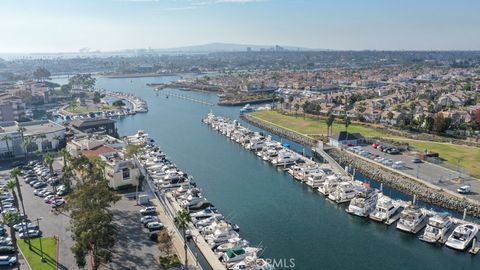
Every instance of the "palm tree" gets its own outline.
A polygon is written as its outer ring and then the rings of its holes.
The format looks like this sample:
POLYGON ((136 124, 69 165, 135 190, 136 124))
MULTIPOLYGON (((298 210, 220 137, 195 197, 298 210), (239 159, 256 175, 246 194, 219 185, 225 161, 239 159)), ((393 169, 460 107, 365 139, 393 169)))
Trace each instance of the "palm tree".
POLYGON ((280 97, 279 100, 279 102, 281 106, 281 112, 283 112, 283 104, 285 101, 284 97, 280 97))
POLYGON ((351 123, 350 118, 347 116, 345 116, 344 122, 345 128, 347 135, 346 139, 348 142, 348 128, 351 123))
POLYGON ((33 140, 34 139, 30 136, 24 136, 22 140, 22 147, 24 148, 25 160, 27 160, 28 156, 29 152, 30 154, 30 150, 33 140))
POLYGON ((64 166, 63 166, 64 168, 67 167, 67 159, 68 161, 71 157, 70 153, 68 152, 66 148, 62 148, 59 152, 63 159, 64 166))
MULTIPOLYGON (((21 218, 18 214, 19 213, 14 213, 8 212, 2 215, 4 220, 3 221, 9 228, 10 236, 12 240, 13 246, 15 249, 15 255, 18 259, 18 250, 16 238, 16 231, 13 226, 19 222, 21 218)), ((20 269, 20 263, 17 263, 17 269, 20 269)))
POLYGON ((300 108, 300 105, 297 103, 294 104, 295 112, 295 117, 297 117, 299 108, 300 108))
POLYGON ((12 137, 7 134, 5 136, 0 139, 1 141, 5 141, 7 148, 7 153, 10 153, 10 148, 9 141, 13 140, 12 139, 12 137))
POLYGON ((50 153, 48 153, 44 155, 43 160, 46 165, 48 165, 50 173, 53 174, 53 166, 54 158, 52 154, 50 153))
POLYGON ((326 121, 327 127, 327 136, 331 135, 333 133, 332 131, 332 127, 335 120, 335 116, 332 114, 330 112, 326 121))
POLYGON ((23 199, 22 192, 21 193, 20 183, 18 177, 20 175, 21 171, 18 167, 13 169, 10 172, 10 176, 15 179, 15 185, 18 192, 19 197, 22 207, 23 215, 26 215, 23 199))
POLYGON ((188 210, 182 209, 184 210, 180 210, 174 218, 174 222, 177 227, 182 230, 184 241, 185 262, 185 266, 187 270, 188 270, 188 259, 187 248, 186 229, 188 228, 188 224, 191 222, 191 218, 190 214, 188 210))

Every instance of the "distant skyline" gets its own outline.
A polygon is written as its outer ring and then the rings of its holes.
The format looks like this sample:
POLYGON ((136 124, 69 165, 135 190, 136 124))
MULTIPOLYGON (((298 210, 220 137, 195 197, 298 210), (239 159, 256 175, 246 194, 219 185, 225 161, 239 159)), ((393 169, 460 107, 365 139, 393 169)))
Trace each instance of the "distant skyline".
POLYGON ((68 0, 0 0, 0 53, 35 53, 76 52, 86 48, 92 51, 114 51, 145 48, 160 49, 215 43, 224 43, 291 46, 318 49, 351 50, 480 50, 480 1, 476 0, 366 0, 362 1, 356 0, 68 0))

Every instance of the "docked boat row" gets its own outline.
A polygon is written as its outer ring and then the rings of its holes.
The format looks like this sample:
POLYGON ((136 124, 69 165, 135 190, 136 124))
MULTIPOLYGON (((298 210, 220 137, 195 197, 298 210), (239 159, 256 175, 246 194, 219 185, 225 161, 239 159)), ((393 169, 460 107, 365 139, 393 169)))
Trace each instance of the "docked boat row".
POLYGON ((154 185, 157 191, 172 197, 178 205, 189 211, 191 216, 193 225, 217 256, 220 261, 229 269, 269 270, 274 268, 267 261, 259 257, 261 248, 253 246, 246 240, 241 238, 239 232, 239 226, 230 222, 224 215, 220 213, 210 201, 202 195, 201 189, 198 188, 192 177, 178 168, 173 164, 148 135, 143 131, 139 131, 134 135, 126 137, 127 142, 131 144, 144 145, 144 151, 136 155, 137 159, 143 167, 148 175, 147 179, 154 185))
POLYGON ((333 202, 340 204, 346 204, 346 213, 366 218, 389 225, 395 224, 398 230, 417 235, 421 240, 431 243, 439 243, 458 250, 464 250, 471 246, 478 232, 478 225, 456 219, 446 213, 439 213, 419 207, 413 203, 393 199, 383 194, 381 190, 371 188, 368 183, 363 183, 334 170, 329 164, 318 163, 308 159, 288 148, 288 146, 275 141, 259 132, 254 132, 243 126, 237 121, 222 117, 209 113, 202 121, 233 141, 242 145, 245 149, 254 151, 258 157, 276 166, 282 167, 296 180, 304 183, 333 202))

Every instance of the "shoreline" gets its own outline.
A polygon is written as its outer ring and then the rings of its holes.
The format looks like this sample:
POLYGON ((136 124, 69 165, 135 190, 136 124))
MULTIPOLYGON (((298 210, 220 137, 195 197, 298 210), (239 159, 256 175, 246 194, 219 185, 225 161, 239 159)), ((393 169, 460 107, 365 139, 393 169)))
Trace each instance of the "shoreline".
MULTIPOLYGON (((335 161, 341 164, 348 164, 352 166, 358 171, 364 175, 376 181, 403 193, 411 196, 415 195, 421 200, 427 203, 444 208, 456 211, 461 213, 467 208, 467 214, 476 217, 480 217, 480 203, 478 202, 448 193, 440 187, 431 185, 426 185, 418 180, 414 180, 410 178, 372 164, 359 158, 347 154, 343 151, 332 148, 327 152, 335 161)), ((248 123, 285 138, 300 144, 311 147, 317 145, 317 140, 296 132, 292 130, 288 130, 282 127, 275 126, 247 114, 240 117, 248 123)))

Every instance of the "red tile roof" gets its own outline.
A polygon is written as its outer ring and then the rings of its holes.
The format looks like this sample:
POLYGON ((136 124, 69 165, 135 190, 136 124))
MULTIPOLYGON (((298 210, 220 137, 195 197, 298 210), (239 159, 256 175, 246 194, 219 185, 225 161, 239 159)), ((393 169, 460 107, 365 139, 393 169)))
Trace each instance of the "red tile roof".
POLYGON ((88 150, 82 150, 81 153, 86 156, 89 157, 94 157, 99 155, 102 154, 115 152, 118 151, 111 147, 102 145, 92 149, 88 150))

